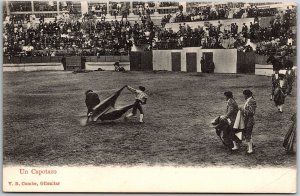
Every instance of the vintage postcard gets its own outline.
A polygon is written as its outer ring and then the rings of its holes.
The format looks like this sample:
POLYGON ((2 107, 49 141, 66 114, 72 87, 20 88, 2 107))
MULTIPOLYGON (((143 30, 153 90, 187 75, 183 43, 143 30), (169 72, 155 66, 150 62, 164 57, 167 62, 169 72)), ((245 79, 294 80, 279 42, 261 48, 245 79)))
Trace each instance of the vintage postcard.
POLYGON ((296 143, 297 117, 297 45, 296 41, 297 19, 297 4, 293 2, 215 1, 211 2, 193 1, 121 1, 99 0, 70 1, 60 0, 40 1, 36 0, 27 1, 3 0, 2 4, 3 10, 3 158, 3 192, 57 192, 204 193, 297 193, 296 143))

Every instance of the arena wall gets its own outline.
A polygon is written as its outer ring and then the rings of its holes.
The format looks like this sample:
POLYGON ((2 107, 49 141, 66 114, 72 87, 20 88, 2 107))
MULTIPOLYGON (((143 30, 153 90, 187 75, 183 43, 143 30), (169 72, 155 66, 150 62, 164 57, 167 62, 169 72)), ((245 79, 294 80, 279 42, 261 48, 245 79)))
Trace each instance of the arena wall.
POLYGON ((213 60, 215 64, 215 73, 237 73, 237 50, 235 49, 203 49, 196 47, 198 48, 191 47, 193 48, 184 48, 181 50, 153 50, 153 70, 163 70, 172 71, 172 53, 179 52, 181 53, 181 71, 185 72, 188 70, 187 67, 187 53, 196 53, 196 72, 202 72, 201 70, 201 66, 200 61, 203 54, 203 52, 212 52, 213 54, 213 60))
MULTIPOLYGON (((266 65, 256 64, 255 67, 255 75, 270 76, 274 73, 273 69, 273 65, 266 65)), ((286 70, 282 69, 283 70, 279 70, 280 75, 281 74, 285 74, 286 72, 286 70)))
POLYGON ((153 70, 161 70, 172 71, 171 58, 171 51, 169 50, 153 50, 153 70))
MULTIPOLYGON (((100 68, 105 71, 110 71, 115 70, 114 63, 115 62, 86 62, 85 64, 86 70, 98 70, 100 68)), ((120 62, 120 66, 124 67, 126 71, 130 70, 130 62, 120 62)))
POLYGON ((7 72, 22 71, 60 71, 64 70, 62 64, 60 63, 29 63, 27 64, 3 64, 3 72, 7 72))
MULTIPOLYGON (((182 50, 153 50, 153 70, 158 70, 173 71, 172 64, 172 53, 180 53, 180 58, 182 62, 182 60, 182 50)), ((182 63, 181 61, 180 63, 182 66, 182 63)))
POLYGON ((235 49, 204 49, 200 51, 201 56, 202 58, 202 52, 213 52, 213 59, 215 66, 215 73, 237 73, 237 50, 235 49))

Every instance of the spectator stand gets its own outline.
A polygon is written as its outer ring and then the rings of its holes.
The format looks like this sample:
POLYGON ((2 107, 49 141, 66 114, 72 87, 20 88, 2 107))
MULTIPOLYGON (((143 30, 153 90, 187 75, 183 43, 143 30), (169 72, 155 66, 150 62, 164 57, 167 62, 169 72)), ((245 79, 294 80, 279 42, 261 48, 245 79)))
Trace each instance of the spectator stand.
MULTIPOLYGON (((155 17, 160 17, 159 10, 164 9, 173 12, 172 9, 177 9, 176 17, 186 12, 187 8, 180 4, 165 2, 160 3, 160 5, 142 2, 142 4, 137 6, 142 15, 146 15, 146 19, 142 19, 137 23, 124 26, 123 15, 120 20, 106 21, 98 18, 91 14, 97 8, 92 6, 87 15, 79 18, 76 9, 83 4, 68 2, 64 5, 61 2, 56 4, 57 10, 55 11, 55 4, 42 6, 31 2, 32 8, 31 13, 39 13, 34 9, 40 9, 42 14, 49 11, 56 12, 65 11, 69 17, 57 18, 51 21, 46 22, 45 18, 41 17, 39 22, 28 25, 28 21, 34 21, 24 14, 14 14, 12 18, 12 24, 5 25, 4 38, 4 53, 10 60, 14 56, 33 56, 30 61, 35 61, 35 56, 60 56, 64 54, 57 50, 63 50, 65 54, 75 56, 87 56, 128 55, 132 45, 128 48, 124 41, 133 40, 137 47, 143 48, 148 51, 155 49, 164 50, 175 49, 179 50, 188 47, 196 47, 204 49, 226 49, 237 48, 238 51, 249 52, 253 51, 253 46, 244 45, 250 41, 257 45, 257 53, 261 54, 287 54, 293 56, 295 49, 295 29, 292 22, 285 22, 290 21, 295 17, 294 12, 287 7, 283 14, 279 13, 275 16, 269 17, 256 17, 260 14, 274 14, 266 6, 267 12, 260 12, 257 7, 249 8, 247 17, 243 17, 237 22, 233 19, 212 20, 216 17, 208 16, 209 21, 186 22, 180 24, 185 27, 179 31, 179 26, 170 26, 162 24, 156 25, 153 21, 155 17), (30 31, 34 31, 39 40, 33 40, 32 37, 26 38, 24 33, 31 27, 30 31), (284 33, 283 38, 278 37, 282 34, 275 28, 278 22, 284 24, 278 29, 284 33), (35 53, 36 50, 48 51, 47 54, 35 53), (244 31, 242 23, 248 26, 248 30, 244 31), (19 42, 14 43, 15 36, 18 36, 19 42), (290 45, 284 45, 287 38, 290 45), (249 16, 257 16, 254 18, 246 18, 249 16), (155 10, 154 15, 150 10, 155 10), (274 32, 278 34, 270 35, 274 32), (34 28, 38 28, 37 32, 34 28), (278 50, 276 46, 280 46, 278 50)), ((225 8, 241 10, 241 5, 236 5, 228 3, 225 5, 204 6, 203 9, 199 6, 199 10, 205 14, 210 13, 214 13, 218 9, 225 8)), ((119 10, 130 5, 131 11, 134 3, 130 2, 123 4, 119 2, 112 2, 107 8, 108 10, 113 9, 119 10), (117 8, 110 8, 114 6, 117 8)), ((133 15, 134 19, 141 17, 133 15)), ((236 12, 236 16, 241 17, 236 12)), ((232 18, 228 16, 224 18, 232 18)), ((101 11, 99 7, 97 9, 101 11)))

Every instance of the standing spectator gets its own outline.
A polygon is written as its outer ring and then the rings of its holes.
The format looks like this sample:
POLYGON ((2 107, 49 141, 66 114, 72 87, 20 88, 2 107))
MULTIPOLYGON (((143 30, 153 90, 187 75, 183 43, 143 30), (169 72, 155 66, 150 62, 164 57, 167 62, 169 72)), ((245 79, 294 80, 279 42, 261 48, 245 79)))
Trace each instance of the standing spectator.
POLYGON ((201 67, 201 71, 202 73, 206 73, 207 72, 206 67, 206 63, 203 57, 201 57, 201 62, 200 60, 201 67))
POLYGON ((247 39, 248 35, 248 28, 246 24, 244 23, 243 22, 242 31, 242 32, 245 38, 246 37, 247 39))
POLYGON ((105 3, 102 7, 102 12, 106 17, 107 12, 107 8, 105 3))
POLYGON ((255 120, 254 117, 256 109, 256 102, 254 98, 253 97, 253 93, 249 90, 248 89, 243 91, 243 95, 244 95, 246 101, 243 107, 238 108, 241 112, 244 118, 245 125, 244 136, 248 146, 247 155, 252 154, 253 152, 253 141, 252 136, 253 128, 255 124, 255 120))
POLYGON ((180 4, 178 7, 179 10, 182 14, 183 10, 183 6, 180 4))
POLYGON ((271 82, 272 86, 271 96, 270 100, 272 101, 274 97, 274 93, 275 89, 279 86, 279 70, 275 70, 274 72, 276 73, 272 74, 271 78, 271 82))
POLYGON ((86 57, 84 56, 82 56, 81 59, 81 69, 84 70, 85 70, 86 57))
POLYGON ((145 8, 145 12, 148 18, 149 16, 150 18, 151 11, 149 7, 149 6, 148 4, 145 8))
POLYGON ((130 52, 131 52, 131 51, 133 44, 131 40, 130 39, 126 39, 126 50, 130 52))
POLYGON ((292 71, 292 67, 288 67, 286 72, 287 88, 287 95, 290 95, 292 91, 292 89, 293 83, 295 79, 295 74, 293 69, 292 71))
POLYGON ((143 13, 143 9, 142 5, 138 6, 137 5, 138 11, 139 19, 142 17, 143 13))
POLYGON ((64 70, 66 70, 66 59, 65 55, 64 55, 61 60, 61 62, 63 65, 64 70))
POLYGON ((286 81, 284 75, 280 74, 279 77, 279 84, 275 90, 274 93, 274 99, 275 105, 278 109, 278 110, 281 114, 283 111, 283 106, 285 101, 286 93, 286 81))
POLYGON ((113 16, 115 17, 115 21, 118 14, 118 10, 116 8, 113 12, 113 16))
POLYGON ((120 13, 122 6, 122 4, 121 3, 117 3, 117 12, 120 13))
POLYGON ((122 22, 124 17, 125 18, 127 22, 127 17, 129 13, 129 8, 127 6, 123 6, 122 9, 122 22))

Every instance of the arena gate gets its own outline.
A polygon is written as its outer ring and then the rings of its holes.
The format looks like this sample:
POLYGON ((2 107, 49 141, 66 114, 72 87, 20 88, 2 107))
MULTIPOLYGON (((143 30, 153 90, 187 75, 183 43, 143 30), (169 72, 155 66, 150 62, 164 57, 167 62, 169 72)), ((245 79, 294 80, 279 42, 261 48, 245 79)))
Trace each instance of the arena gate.
POLYGON ((152 51, 137 51, 135 52, 131 52, 130 55, 130 70, 135 71, 146 71, 153 70, 153 55, 152 51))
POLYGON ((68 56, 70 57, 66 57, 66 64, 67 70, 73 70, 80 69, 81 65, 81 57, 79 56, 68 56))
POLYGON ((197 53, 195 52, 187 52, 186 55, 186 66, 187 72, 197 72, 197 53))
POLYGON ((238 50, 237 55, 237 73, 254 73, 255 71, 255 53, 253 52, 239 52, 238 50))
POLYGON ((179 52, 171 52, 172 67, 172 71, 181 71, 181 53, 179 52))

